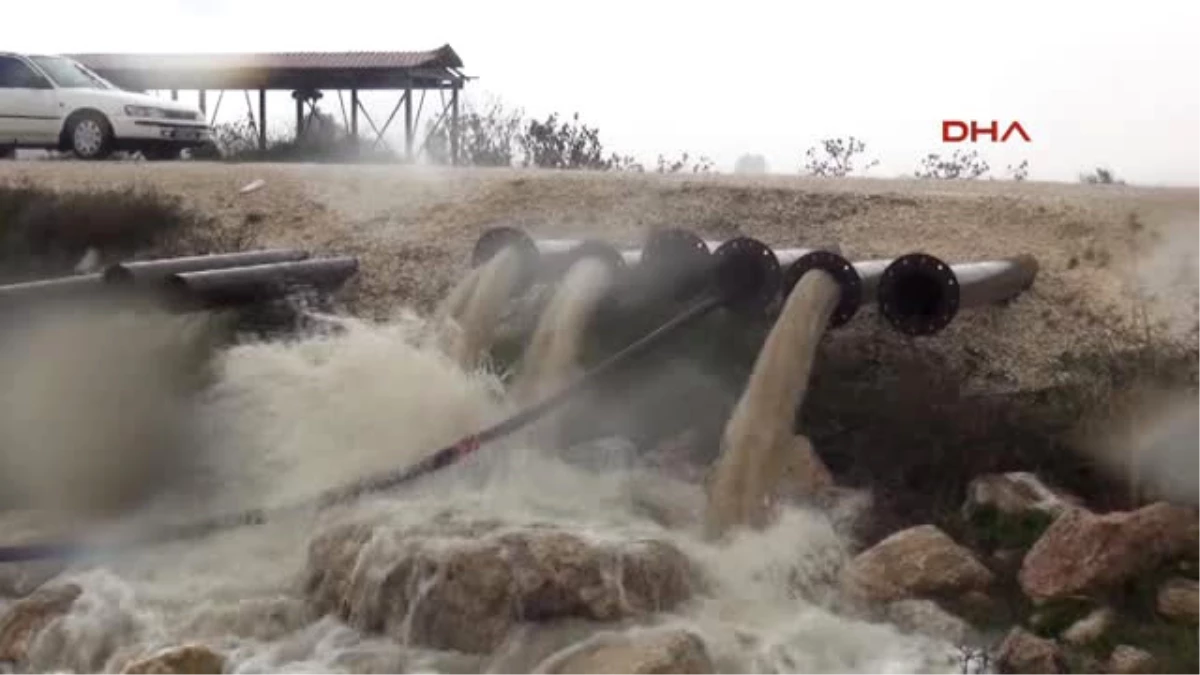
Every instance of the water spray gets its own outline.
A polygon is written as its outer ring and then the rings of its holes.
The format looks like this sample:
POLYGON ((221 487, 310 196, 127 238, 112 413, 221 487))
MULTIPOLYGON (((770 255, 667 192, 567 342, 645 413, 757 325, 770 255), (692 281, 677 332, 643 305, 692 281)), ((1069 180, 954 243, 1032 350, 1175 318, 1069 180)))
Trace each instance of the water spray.
MULTIPOLYGON (((347 503, 369 494, 396 488, 466 458, 484 445, 509 435, 538 420, 596 381, 654 348, 678 331, 721 307, 741 313, 762 311, 779 292, 782 275, 778 261, 769 247, 755 239, 740 237, 725 242, 712 255, 712 263, 708 270, 708 291, 687 309, 645 336, 611 356, 547 398, 490 427, 462 439, 401 470, 374 476, 345 487, 329 490, 312 499, 275 509, 255 509, 160 529, 148 536, 115 544, 109 550, 124 551, 131 547, 204 536, 223 529, 266 522, 269 518, 347 503)), ((0 547, 0 563, 64 557, 98 551, 79 542, 53 542, 0 547)))

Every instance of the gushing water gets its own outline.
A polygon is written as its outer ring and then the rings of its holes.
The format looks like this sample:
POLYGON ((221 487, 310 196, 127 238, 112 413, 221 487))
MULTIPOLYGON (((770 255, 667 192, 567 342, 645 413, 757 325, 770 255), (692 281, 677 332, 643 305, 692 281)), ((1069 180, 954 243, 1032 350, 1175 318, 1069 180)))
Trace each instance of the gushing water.
POLYGON ((711 535, 718 535, 735 526, 763 527, 769 514, 768 506, 789 476, 810 483, 799 487, 807 493, 829 484, 830 477, 806 439, 793 434, 794 412, 802 403, 814 362, 817 347, 839 298, 839 288, 832 278, 820 271, 803 276, 790 294, 758 357, 746 388, 725 429, 721 452, 710 483, 707 522, 711 535))
MULTIPOLYGON (((227 657, 226 672, 467 672, 500 667, 499 655, 478 657, 414 647, 311 612, 301 580, 308 542, 329 518, 343 517, 397 527, 438 546, 441 529, 465 521, 490 521, 510 529, 550 523, 595 540, 630 541, 651 538, 675 543, 702 571, 709 583, 695 600, 659 618, 662 625, 688 628, 702 638, 722 671, 781 672, 814 671, 912 672, 950 669, 948 645, 838 614, 819 599, 849 554, 832 521, 820 511, 789 507, 762 530, 740 532, 717 544, 692 527, 665 528, 639 508, 648 495, 663 497, 667 478, 644 469, 596 472, 563 461, 549 448, 486 446, 463 465, 449 467, 402 491, 378 496, 329 514, 300 513, 205 537, 76 560, 50 584, 74 582, 84 591, 67 615, 51 621, 30 644, 27 668, 42 671, 113 671, 167 646, 204 643, 227 657)), ((190 405, 194 415, 188 430, 198 457, 188 475, 207 486, 192 500, 160 499, 126 515, 129 519, 160 515, 165 503, 192 517, 238 505, 284 501, 379 471, 404 466, 437 446, 503 417, 511 406, 488 371, 463 368, 438 345, 427 344, 427 323, 412 315, 384 325, 348 320, 338 334, 236 346, 220 354, 212 366, 214 380, 190 405)), ((59 412, 33 419, 89 425, 93 417, 67 406, 87 406, 90 399, 68 396, 40 400, 59 412)), ((787 334, 815 343, 826 308, 811 298, 788 310, 815 317, 787 334)), ((109 353, 90 340, 69 341, 83 363, 109 353)), ((796 384, 758 384, 749 400, 796 391, 796 384)), ((800 355, 770 361, 792 374, 811 359, 811 345, 800 355)), ((160 319, 150 316, 123 323, 127 337, 160 319)), ((829 289, 811 281, 798 296, 820 295, 829 289)), ((699 486, 676 486, 675 490, 700 499, 699 486)), ((136 471, 135 458, 109 471, 136 471)), ((784 350, 779 336, 767 350, 784 350)), ((387 557, 383 539, 373 552, 387 557)), ((534 623, 528 641, 540 633, 534 623)))
POLYGON ((512 386, 512 396, 518 403, 527 404, 536 402, 569 382, 579 371, 578 358, 585 330, 597 306, 611 286, 613 279, 611 266, 593 258, 584 258, 571 267, 541 316, 522 361, 522 367, 512 386))
POLYGON ((490 345, 506 304, 514 291, 521 275, 521 259, 518 249, 507 247, 496 254, 486 263, 472 271, 450 293, 437 314, 446 322, 439 326, 441 337, 446 343, 446 351, 464 369, 471 370, 478 366, 484 352, 490 345))

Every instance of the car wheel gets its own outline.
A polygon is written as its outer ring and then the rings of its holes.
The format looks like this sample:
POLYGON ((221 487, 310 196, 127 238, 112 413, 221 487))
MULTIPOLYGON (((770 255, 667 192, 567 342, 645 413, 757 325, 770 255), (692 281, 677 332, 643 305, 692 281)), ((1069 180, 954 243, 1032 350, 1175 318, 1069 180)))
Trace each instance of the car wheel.
POLYGON ((68 135, 69 145, 76 157, 86 160, 104 159, 112 153, 113 135, 111 127, 106 119, 97 113, 83 113, 74 118, 68 129, 68 135))

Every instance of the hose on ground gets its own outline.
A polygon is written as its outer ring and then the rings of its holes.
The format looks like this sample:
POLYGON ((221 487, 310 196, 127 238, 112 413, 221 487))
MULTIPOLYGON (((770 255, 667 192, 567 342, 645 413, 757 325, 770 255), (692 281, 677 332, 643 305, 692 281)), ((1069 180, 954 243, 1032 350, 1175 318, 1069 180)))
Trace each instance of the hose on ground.
MULTIPOLYGON (((472 454, 482 446, 509 435, 541 418, 602 377, 656 346, 678 329, 695 321, 723 305, 726 300, 724 294, 714 293, 695 302, 691 307, 603 361, 554 394, 539 402, 483 430, 467 436, 408 467, 320 493, 316 498, 273 509, 258 508, 164 528, 150 535, 112 545, 110 550, 123 551, 132 546, 141 546, 202 537, 220 530, 249 525, 261 524, 272 518, 317 507, 324 508, 349 502, 369 494, 385 491, 408 483, 459 461, 472 454)), ((90 552, 99 552, 96 548, 73 542, 53 542, 6 546, 0 546, 0 563, 7 563, 70 557, 90 552)))

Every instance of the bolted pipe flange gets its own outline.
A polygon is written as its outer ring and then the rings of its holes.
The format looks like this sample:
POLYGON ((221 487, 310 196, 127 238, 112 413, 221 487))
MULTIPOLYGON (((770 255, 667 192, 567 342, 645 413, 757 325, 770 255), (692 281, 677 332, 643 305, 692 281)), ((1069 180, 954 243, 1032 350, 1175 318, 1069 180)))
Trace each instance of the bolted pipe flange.
POLYGON ((523 290, 534 282, 540 256, 533 239, 525 232, 517 228, 504 226, 488 229, 477 241, 472 252, 471 267, 478 267, 484 264, 506 247, 515 246, 521 261, 519 288, 523 290))
POLYGON ((688 265, 694 261, 698 263, 706 259, 710 254, 709 248, 702 238, 688 230, 680 228, 668 228, 653 231, 648 237, 642 251, 642 263, 663 264, 673 265, 677 264, 688 265))
POLYGON ((748 237, 736 237, 726 241, 713 252, 714 264, 714 283, 718 292, 722 294, 727 307, 744 314, 755 314, 763 312, 776 298, 782 284, 782 272, 777 258, 771 248, 762 242, 748 237))
POLYGON ((881 313, 896 330, 911 336, 922 336, 935 334, 945 328, 957 314, 960 301, 960 288, 955 274, 948 264, 936 257, 925 253, 917 252, 898 257, 883 271, 878 288, 878 301, 881 313))
POLYGON ((820 270, 832 276, 840 288, 840 299, 830 319, 830 327, 834 328, 845 324, 856 314, 862 303, 862 283, 860 275, 851 263, 838 253, 825 250, 816 250, 802 256, 785 270, 783 280, 783 291, 785 299, 790 294, 803 275, 814 270, 820 270))

